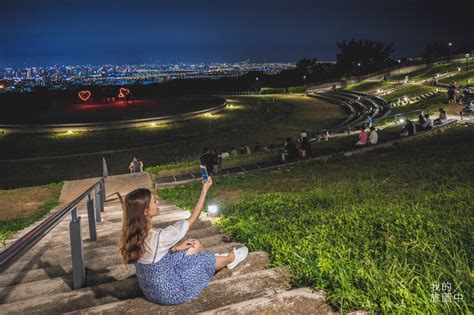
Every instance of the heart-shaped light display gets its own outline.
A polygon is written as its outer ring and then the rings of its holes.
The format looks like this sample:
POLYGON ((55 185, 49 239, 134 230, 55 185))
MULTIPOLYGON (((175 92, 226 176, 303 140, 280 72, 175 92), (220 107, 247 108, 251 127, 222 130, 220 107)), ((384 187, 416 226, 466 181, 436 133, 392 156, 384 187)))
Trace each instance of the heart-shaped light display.
POLYGON ((119 91, 118 97, 120 98, 124 98, 126 96, 130 94, 130 90, 126 88, 120 88, 119 91))
POLYGON ((91 97, 91 92, 88 90, 83 90, 78 93, 79 98, 83 101, 85 102, 86 101, 91 97))

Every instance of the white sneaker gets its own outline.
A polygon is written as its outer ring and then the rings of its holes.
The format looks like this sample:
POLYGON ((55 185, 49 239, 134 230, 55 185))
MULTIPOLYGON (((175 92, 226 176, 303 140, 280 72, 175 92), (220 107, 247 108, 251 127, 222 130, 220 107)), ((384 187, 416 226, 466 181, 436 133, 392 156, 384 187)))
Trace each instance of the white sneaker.
POLYGON ((243 248, 235 249, 235 247, 233 251, 235 255, 235 257, 234 261, 228 264, 227 267, 228 269, 232 269, 235 267, 247 257, 248 253, 248 248, 246 247, 241 247, 243 248))

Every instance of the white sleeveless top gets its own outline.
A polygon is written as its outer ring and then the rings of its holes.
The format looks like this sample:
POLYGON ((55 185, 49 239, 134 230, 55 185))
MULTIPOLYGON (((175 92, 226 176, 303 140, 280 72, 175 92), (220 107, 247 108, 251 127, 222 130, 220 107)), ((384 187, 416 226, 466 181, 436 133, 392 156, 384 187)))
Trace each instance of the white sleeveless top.
POLYGON ((185 236, 189 229, 189 224, 188 220, 183 220, 173 223, 175 224, 170 225, 163 229, 156 228, 152 228, 149 233, 144 243, 145 252, 140 258, 139 262, 145 264, 155 263, 162 259, 166 254, 172 246, 173 246, 177 243, 185 236))

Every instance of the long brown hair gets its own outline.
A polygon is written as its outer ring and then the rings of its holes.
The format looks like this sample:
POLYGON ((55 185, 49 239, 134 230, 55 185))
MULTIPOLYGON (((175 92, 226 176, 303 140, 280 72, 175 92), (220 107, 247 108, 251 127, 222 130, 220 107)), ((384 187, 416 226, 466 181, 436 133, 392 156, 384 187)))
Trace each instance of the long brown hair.
POLYGON ((122 228, 119 245, 124 262, 129 264, 137 262, 144 252, 144 242, 147 235, 152 226, 151 218, 145 214, 145 210, 149 207, 152 196, 150 190, 141 188, 128 193, 124 201, 122 201, 123 214, 122 223, 122 228))

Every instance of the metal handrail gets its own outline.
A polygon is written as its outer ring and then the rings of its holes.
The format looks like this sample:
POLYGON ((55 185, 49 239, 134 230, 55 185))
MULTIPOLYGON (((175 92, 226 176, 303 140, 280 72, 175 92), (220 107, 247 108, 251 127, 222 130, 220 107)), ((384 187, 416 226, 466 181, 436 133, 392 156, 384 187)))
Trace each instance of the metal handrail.
POLYGON ((39 241, 71 212, 78 203, 84 199, 102 182, 102 178, 101 178, 75 199, 54 214, 49 217, 37 226, 28 232, 6 248, 0 254, 0 273, 4 267, 12 263, 25 252, 39 241))
POLYGON ((24 254, 28 250, 43 238, 64 219, 67 215, 71 214, 71 220, 69 225, 73 278, 73 285, 74 289, 79 289, 85 284, 86 274, 84 263, 81 227, 81 218, 78 214, 77 206, 82 200, 86 199, 90 241, 97 241, 97 236, 96 223, 101 221, 101 214, 104 210, 105 194, 105 178, 109 175, 107 164, 105 158, 103 158, 102 165, 102 177, 72 201, 58 211, 47 218, 42 222, 5 248, 0 254, 0 272, 2 272, 24 254), (95 188, 95 196, 91 197, 92 193, 95 188))

